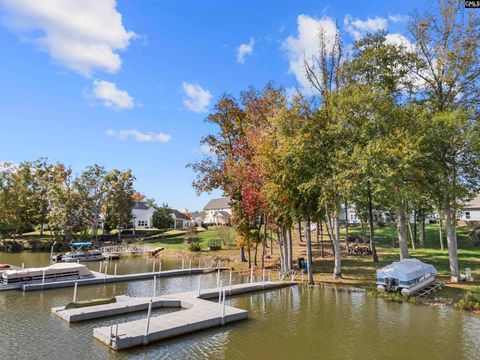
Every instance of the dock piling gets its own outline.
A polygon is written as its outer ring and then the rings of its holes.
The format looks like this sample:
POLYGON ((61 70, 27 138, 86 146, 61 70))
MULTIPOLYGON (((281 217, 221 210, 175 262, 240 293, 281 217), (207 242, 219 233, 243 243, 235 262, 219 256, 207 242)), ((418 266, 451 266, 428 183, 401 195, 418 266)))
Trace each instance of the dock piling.
POLYGON ((160 258, 159 263, 159 272, 158 270, 159 274, 160 274, 162 270, 162 262, 160 258))
POLYGON ((43 270, 42 277, 42 288, 43 290, 43 286, 45 281, 45 270, 43 270))
POLYGON ((157 278, 158 277, 154 276, 153 281, 153 297, 157 296, 156 295, 156 290, 157 278))
POLYGON ((153 260, 153 267, 152 272, 155 272, 155 260, 153 260))
POLYGON ((223 283, 221 282, 220 281, 219 294, 219 298, 218 303, 221 304, 222 294, 222 287, 223 283))
POLYGON ((115 264, 114 269, 114 274, 116 277, 117 273, 117 264, 115 264))
POLYGON ((231 293, 232 285, 232 270, 230 270, 229 275, 229 289, 231 293))
POLYGON ((253 276, 254 268, 255 267, 251 266, 250 271, 250 283, 253 283, 253 276))
POLYGON ((190 259, 189 262, 189 269, 193 268, 192 267, 192 259, 190 259))
POLYGON ((150 299, 148 307, 147 318, 146 326, 145 331, 143 344, 148 344, 148 338, 150 322, 152 305, 152 299, 150 299))
POLYGON ((201 293, 201 275, 199 276, 198 287, 198 297, 200 297, 201 293))
POLYGON ((218 269, 217 272, 217 286, 215 287, 219 288, 220 286, 220 269, 218 269))
POLYGON ((22 269, 24 269, 24 263, 22 263, 22 269))
POLYGON ((184 260, 186 259, 182 258, 182 269, 184 269, 184 260))
POLYGON ((73 301, 71 302, 74 302, 75 304, 77 296, 77 292, 78 282, 76 281, 75 283, 73 297, 73 301))
POLYGON ((270 283, 271 279, 271 270, 268 270, 268 280, 270 283))
POLYGON ((265 268, 263 268, 262 273, 262 284, 264 287, 265 283, 265 268))
MULTIPOLYGON (((226 300, 225 299, 226 295, 226 291, 224 289, 223 294, 222 308, 221 321, 221 325, 224 326, 225 324, 225 304, 226 300)), ((222 297, 222 292, 221 295, 222 297)))
POLYGON ((104 282, 106 282, 108 268, 108 264, 106 264, 104 272, 104 282))
POLYGON ((100 262, 99 267, 99 273, 102 273, 102 263, 104 262, 100 262))

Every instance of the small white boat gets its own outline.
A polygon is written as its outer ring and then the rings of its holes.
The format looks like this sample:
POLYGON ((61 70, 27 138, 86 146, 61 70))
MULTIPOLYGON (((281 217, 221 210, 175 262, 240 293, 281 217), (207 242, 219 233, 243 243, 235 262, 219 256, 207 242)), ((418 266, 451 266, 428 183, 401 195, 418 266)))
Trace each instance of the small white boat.
POLYGON ((99 250, 92 249, 88 249, 88 247, 92 246, 92 242, 78 242, 70 244, 72 251, 68 252, 64 254, 58 254, 53 256, 52 260, 56 262, 74 262, 97 261, 102 261, 104 258, 102 252, 99 250))
POLYGON ((406 296, 412 295, 423 289, 431 284, 435 281, 435 276, 437 272, 434 266, 429 264, 424 263, 417 259, 412 258, 393 263, 377 270, 376 274, 377 276, 377 290, 381 292, 385 291, 396 292, 400 292, 406 296))
POLYGON ((23 284, 42 283, 48 283, 66 280, 73 280, 93 277, 94 275, 85 265, 77 264, 58 263, 46 267, 9 270, 0 271, 0 290, 4 290, 20 288, 23 284))

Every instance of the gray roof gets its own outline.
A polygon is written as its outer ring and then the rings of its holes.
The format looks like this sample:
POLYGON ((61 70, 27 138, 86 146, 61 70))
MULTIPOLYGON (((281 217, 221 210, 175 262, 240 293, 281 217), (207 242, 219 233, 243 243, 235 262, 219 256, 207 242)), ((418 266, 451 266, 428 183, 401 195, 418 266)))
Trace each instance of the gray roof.
POLYGON ((222 197, 224 198, 219 198, 210 200, 208 204, 204 207, 205 210, 222 209, 226 208, 230 208, 230 198, 228 197, 222 197))
POLYGON ((188 220, 191 220, 188 216, 179 211, 174 209, 170 209, 170 213, 176 215, 174 216, 178 219, 188 220))
POLYGON ((135 202, 133 209, 142 210, 148 210, 150 208, 146 203, 139 201, 137 202, 135 202))
POLYGON ((230 217, 231 215, 231 214, 225 211, 219 211, 214 214, 215 217, 219 215, 222 215, 224 217, 230 217))

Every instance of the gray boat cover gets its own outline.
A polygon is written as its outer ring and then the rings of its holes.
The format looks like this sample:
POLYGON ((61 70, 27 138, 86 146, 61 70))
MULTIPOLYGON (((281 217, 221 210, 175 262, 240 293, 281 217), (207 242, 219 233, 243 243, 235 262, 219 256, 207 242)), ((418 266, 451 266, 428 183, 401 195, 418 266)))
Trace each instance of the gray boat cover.
POLYGON ((437 272, 434 266, 429 264, 424 263, 417 259, 413 258, 411 259, 405 259, 399 262, 395 262, 380 269, 376 271, 377 278, 393 278, 398 279, 401 281, 410 281, 420 277, 428 274, 436 276, 437 272))

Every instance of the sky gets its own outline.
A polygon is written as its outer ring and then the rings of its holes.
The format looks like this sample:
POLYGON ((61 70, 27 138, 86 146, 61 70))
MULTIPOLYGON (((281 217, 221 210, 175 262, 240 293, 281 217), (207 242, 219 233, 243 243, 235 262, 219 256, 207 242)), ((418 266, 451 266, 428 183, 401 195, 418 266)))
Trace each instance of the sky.
POLYGON ((217 99, 225 93, 236 95, 251 85, 261 88, 270 80, 290 90, 297 88, 307 94, 313 93, 305 78, 302 61, 314 52, 319 28, 329 36, 338 29, 347 48, 364 33, 385 29, 388 33, 387 41, 409 45, 406 29, 408 16, 414 9, 423 10, 429 2, 401 0, 337 1, 267 0, 218 1, 90 0, 0 0, 0 161, 19 162, 44 157, 70 165, 76 173, 95 163, 104 165, 108 169, 132 169, 136 178, 135 187, 139 192, 178 209, 199 210, 213 197, 222 195, 220 191, 197 196, 191 184, 196 175, 185 165, 208 156, 208 148, 200 146, 200 138, 216 130, 204 121, 217 99))

